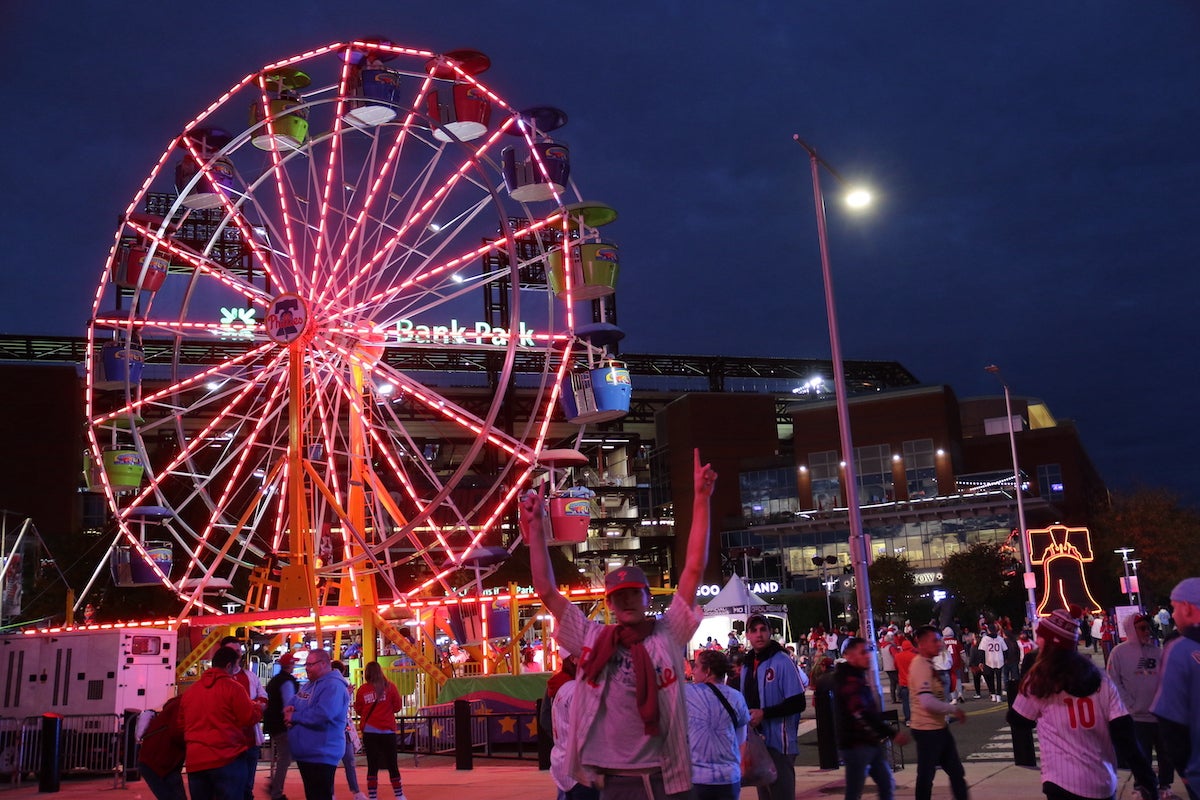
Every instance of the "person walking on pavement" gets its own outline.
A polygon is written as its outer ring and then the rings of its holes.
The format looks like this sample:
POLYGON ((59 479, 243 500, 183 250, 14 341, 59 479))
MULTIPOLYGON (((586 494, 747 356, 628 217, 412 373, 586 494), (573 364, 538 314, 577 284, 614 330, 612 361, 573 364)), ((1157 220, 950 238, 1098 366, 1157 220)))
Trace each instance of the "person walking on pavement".
POLYGON ((894 644, 895 634, 889 631, 882 636, 879 647, 880 669, 888 676, 890 697, 892 706, 899 704, 898 693, 899 685, 895 657, 897 649, 894 644))
POLYGON ((520 504, 520 528, 529 550, 533 585, 543 604, 556 618, 559 644, 581 656, 566 743, 568 773, 583 785, 597 787, 602 799, 646 798, 684 800, 691 792, 691 766, 688 746, 683 654, 704 615, 695 598, 709 556, 710 504, 717 477, 710 465, 702 465, 698 451, 694 451, 692 520, 685 559, 671 604, 660 620, 648 615, 651 592, 643 570, 633 565, 618 566, 605 576, 606 603, 616 622, 608 626, 590 619, 557 589, 546 540, 544 484, 523 497, 520 504))
POLYGON ((290 651, 278 657, 279 672, 266 685, 267 702, 262 721, 264 732, 270 736, 272 747, 271 771, 268 786, 268 796, 273 800, 287 800, 284 790, 286 776, 292 762, 292 757, 288 739, 288 729, 284 720, 283 709, 293 704, 299 684, 293 673, 296 658, 290 651))
POLYGON ((1156 800, 1157 782, 1151 765, 1137 745, 1133 723, 1112 680, 1088 657, 1077 652, 1079 629, 1076 619, 1068 610, 1057 609, 1039 621, 1035 632, 1039 649, 1034 664, 1021 681, 1006 719, 1015 732, 1030 732, 1036 726, 1041 749, 1042 789, 1048 800, 1077 800, 1081 798, 1114 798, 1118 785, 1117 752, 1131 765, 1136 789, 1142 800, 1156 800))
POLYGON ((182 775, 185 756, 184 734, 179 722, 180 696, 174 696, 167 700, 160 711, 153 714, 139 734, 138 761, 139 773, 157 800, 187 800, 182 775))
POLYGON ((706 651, 698 654, 693 667, 693 681, 685 687, 688 715, 688 738, 691 757, 694 800, 738 800, 741 788, 740 750, 746 738, 750 716, 744 696, 737 690, 723 684, 728 671, 728 659, 722 651, 706 651))
POLYGON ((199 680, 182 695, 179 711, 179 724, 184 732, 188 786, 191 800, 239 800, 243 797, 246 774, 245 754, 247 749, 245 729, 254 725, 261 719, 263 706, 252 701, 246 691, 233 677, 234 669, 241 656, 236 648, 220 647, 212 657, 212 666, 203 673, 199 680))
POLYGON ((795 792, 795 761, 798 751, 798 732, 800 716, 805 707, 807 679, 788 658, 785 651, 772 637, 768 619, 759 613, 747 618, 747 638, 751 649, 743 668, 742 692, 750 711, 750 726, 762 733, 777 770, 777 780, 770 785, 757 787, 759 800, 793 800, 795 792))
POLYGON ((365 667, 364 682, 357 690, 354 702, 354 708, 360 719, 363 733, 363 746, 367 761, 367 797, 371 800, 378 800, 378 774, 381 768, 387 770, 395 800, 406 800, 402 786, 402 781, 397 759, 397 734, 396 715, 402 711, 402 701, 398 690, 394 684, 386 678, 378 662, 372 661, 365 667))
POLYGON ((907 636, 901 635, 900 640, 900 648, 895 657, 897 669, 899 688, 899 695, 904 724, 909 726, 911 719, 911 695, 909 682, 911 665, 917 655, 912 643, 907 636))
POLYGON ((938 654, 942 645, 940 632, 932 626, 923 626, 916 631, 917 657, 913 660, 909 673, 909 685, 913 695, 911 728, 917 751, 917 769, 915 787, 915 800, 930 800, 936 770, 940 766, 950 780, 954 800, 967 800, 969 794, 964 771, 955 742, 947 723, 947 714, 964 724, 967 718, 961 707, 948 702, 947 688, 932 664, 931 659, 938 654))
MULTIPOLYGON (((356 772, 357 752, 362 749, 362 743, 348 708, 346 722, 344 729, 345 749, 341 761, 349 789, 353 796, 353 800, 367 800, 366 796, 362 793, 356 772)), ((341 679, 352 706, 354 691, 348 682, 346 665, 341 660, 334 660, 332 664, 333 674, 341 679)))
POLYGON ((888 724, 883 718, 872 687, 866 675, 871 656, 864 639, 852 636, 845 645, 844 660, 835 666, 833 697, 838 749, 846 771, 845 800, 859 800, 868 773, 877 785, 880 800, 893 800, 895 787, 884 741, 891 740, 902 746, 908 742, 908 736, 888 724))
POLYGON ((309 652, 305 662, 308 682, 297 695, 293 705, 284 708, 284 718, 289 727, 289 743, 303 782, 306 800, 333 800, 336 766, 342 761, 346 747, 346 723, 349 705, 349 695, 344 681, 339 674, 334 674, 331 657, 326 650, 316 649, 309 652))
POLYGON ((1165 648, 1161 685, 1150 709, 1158 720, 1173 763, 1183 780, 1191 800, 1200 800, 1200 706, 1200 577, 1190 577, 1173 587, 1170 597, 1174 611, 1174 625, 1179 634, 1165 648))
POLYGON ((1138 744, 1148 759, 1153 752, 1157 757, 1160 800, 1179 800, 1170 788, 1174 778, 1174 767, 1165 751, 1166 747, 1157 719, 1149 709, 1161 683, 1162 649, 1153 638, 1151 618, 1147 615, 1132 615, 1123 620, 1126 640, 1114 648, 1109 658, 1107 670, 1117 689, 1121 699, 1132 718, 1138 744))
POLYGON ((989 623, 979 641, 979 648, 983 654, 983 677, 987 684, 991 701, 997 703, 1002 701, 1003 685, 1003 674, 1007 644, 994 623, 989 623))

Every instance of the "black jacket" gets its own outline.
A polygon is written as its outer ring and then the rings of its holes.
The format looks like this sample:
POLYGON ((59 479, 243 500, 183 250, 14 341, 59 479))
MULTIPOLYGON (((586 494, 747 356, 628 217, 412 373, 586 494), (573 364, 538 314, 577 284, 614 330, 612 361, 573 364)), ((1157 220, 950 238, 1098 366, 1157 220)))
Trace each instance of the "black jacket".
POLYGON ((898 732, 883 719, 871 685, 867 679, 865 670, 858 669, 843 661, 835 666, 833 680, 834 719, 839 749, 869 745, 877 745, 881 740, 893 738, 898 732))

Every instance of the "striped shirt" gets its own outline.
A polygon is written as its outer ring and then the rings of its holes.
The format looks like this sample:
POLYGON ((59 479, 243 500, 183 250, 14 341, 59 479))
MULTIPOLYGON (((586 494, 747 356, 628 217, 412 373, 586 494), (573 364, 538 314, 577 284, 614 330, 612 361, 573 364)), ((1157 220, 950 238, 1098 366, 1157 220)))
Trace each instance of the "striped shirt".
MULTIPOLYGON (((648 738, 647 745, 658 752, 657 761, 662 771, 665 792, 672 794, 690 791, 691 783, 691 765, 687 734, 683 654, 703 616, 703 610, 677 595, 644 644, 654 665, 659 689, 660 736, 648 738)), ((601 704, 610 709, 616 704, 636 708, 635 698, 613 679, 616 671, 611 662, 594 685, 585 680, 578 680, 571 706, 571 723, 567 732, 568 773, 585 786, 597 786, 599 772, 634 768, 635 765, 608 763, 611 756, 601 744, 607 734, 594 722, 601 713, 601 704), (626 696, 614 696, 618 692, 626 696)), ((558 643, 572 653, 579 653, 582 664, 605 625, 589 620, 578 607, 571 605, 558 620, 558 643)), ((634 732, 624 731, 621 735, 632 738, 634 732)))

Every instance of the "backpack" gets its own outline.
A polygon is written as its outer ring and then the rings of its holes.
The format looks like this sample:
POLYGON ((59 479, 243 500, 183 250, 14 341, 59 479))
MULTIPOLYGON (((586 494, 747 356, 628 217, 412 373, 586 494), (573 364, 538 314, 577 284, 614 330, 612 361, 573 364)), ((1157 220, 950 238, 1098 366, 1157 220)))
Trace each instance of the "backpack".
POLYGON ((185 756, 183 733, 178 724, 178 715, 181 699, 177 696, 169 699, 160 711, 149 720, 141 737, 138 761, 151 769, 157 774, 162 777, 182 768, 185 756))

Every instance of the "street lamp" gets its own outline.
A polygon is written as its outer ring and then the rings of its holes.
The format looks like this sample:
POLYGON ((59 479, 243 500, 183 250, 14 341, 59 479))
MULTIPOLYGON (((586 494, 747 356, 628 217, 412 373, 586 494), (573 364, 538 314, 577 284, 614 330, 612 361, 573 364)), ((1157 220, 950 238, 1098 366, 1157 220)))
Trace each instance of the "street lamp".
MULTIPOLYGON (((850 553, 855 581, 860 628, 859 633, 873 648, 876 641, 869 586, 869 545, 863 530, 861 510, 858 503, 857 482, 849 417, 848 401, 837 320, 828 247, 825 208, 820 183, 820 170, 822 166, 842 185, 843 180, 836 170, 818 154, 814 148, 795 134, 793 140, 808 153, 812 179, 815 211, 831 351, 831 367, 833 375, 842 457, 845 463, 845 488, 848 516, 850 553)), ((872 683, 879 695, 883 696, 877 658, 871 658, 869 669, 872 683)), ((852 196, 859 208, 869 200, 869 195, 856 191, 852 196)))
POLYGON ((1031 569, 1030 552, 1023 500, 1022 488, 1013 419, 1010 388, 1004 379, 998 366, 994 364, 985 367, 986 371, 994 375, 1003 386, 1010 444, 1011 456, 1014 478, 1014 489, 1017 507, 1019 531, 1018 539, 1021 548, 1024 572, 1023 579, 1027 594, 1026 616, 1028 625, 1033 626, 1037 619, 1037 607, 1035 595, 1036 578, 1031 569))
POLYGON ((824 557, 818 556, 812 556, 811 562, 821 570, 822 583, 825 590, 827 605, 827 615, 829 630, 832 630, 831 591, 831 584, 828 578, 828 567, 838 563, 837 556, 829 555, 824 557))
POLYGON ((1124 588, 1126 592, 1129 605, 1133 605, 1133 587, 1130 580, 1130 563, 1129 554, 1134 552, 1134 548, 1127 547, 1123 547, 1114 550, 1113 552, 1121 555, 1122 559, 1124 574, 1124 588))

